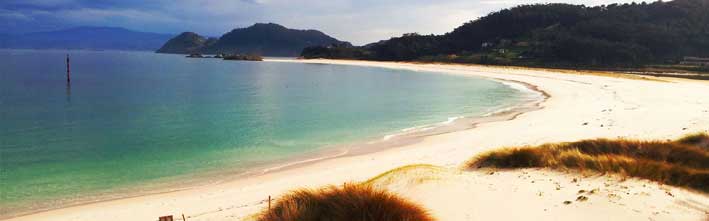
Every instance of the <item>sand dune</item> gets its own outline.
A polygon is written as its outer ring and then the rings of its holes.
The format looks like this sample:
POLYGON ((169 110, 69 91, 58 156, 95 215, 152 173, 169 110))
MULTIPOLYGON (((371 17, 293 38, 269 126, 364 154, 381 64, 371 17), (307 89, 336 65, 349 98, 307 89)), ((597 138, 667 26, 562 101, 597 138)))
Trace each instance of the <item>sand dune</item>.
POLYGON ((539 169, 529 169, 510 171, 462 171, 454 169, 422 167, 415 167, 389 174, 371 182, 378 186, 420 203, 431 210, 434 216, 442 220, 630 220, 702 220, 709 206, 706 196, 678 188, 659 185, 648 181, 635 179, 624 179, 618 176, 584 175, 565 173, 539 169))

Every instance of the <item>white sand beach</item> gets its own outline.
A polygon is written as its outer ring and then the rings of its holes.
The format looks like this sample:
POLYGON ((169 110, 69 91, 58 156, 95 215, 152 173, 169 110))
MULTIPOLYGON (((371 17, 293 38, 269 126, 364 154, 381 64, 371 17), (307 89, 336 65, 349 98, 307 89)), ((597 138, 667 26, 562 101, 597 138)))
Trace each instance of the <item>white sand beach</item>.
POLYGON ((389 170, 412 164, 429 164, 435 166, 418 166, 398 171, 374 181, 378 187, 385 188, 423 205, 439 220, 707 220, 709 216, 709 195, 643 180, 621 178, 612 176, 574 174, 538 169, 529 169, 510 171, 468 171, 460 169, 462 164, 479 153, 501 147, 529 145, 594 138, 674 139, 691 132, 709 131, 709 81, 602 74, 534 69, 457 65, 325 60, 271 60, 266 62, 298 62, 328 64, 359 65, 427 71, 468 76, 475 76, 527 83, 548 94, 549 98, 539 104, 541 109, 524 113, 510 120, 483 123, 471 129, 425 137, 417 142, 363 154, 323 160, 250 177, 178 191, 68 207, 9 219, 14 221, 127 220, 154 220, 163 215, 187 216, 187 220, 244 220, 268 205, 265 201, 269 195, 276 198, 292 189, 365 181, 389 170), (588 199, 576 201, 582 195, 588 199))

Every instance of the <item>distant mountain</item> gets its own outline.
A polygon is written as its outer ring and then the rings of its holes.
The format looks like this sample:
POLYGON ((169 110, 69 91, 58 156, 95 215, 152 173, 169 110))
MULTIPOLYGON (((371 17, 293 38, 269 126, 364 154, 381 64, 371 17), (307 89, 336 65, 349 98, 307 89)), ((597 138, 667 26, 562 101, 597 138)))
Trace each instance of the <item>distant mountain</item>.
POLYGON ((187 32, 179 35, 167 42, 157 53, 203 53, 207 54, 228 53, 256 54, 267 56, 298 56, 303 48, 311 46, 322 46, 334 44, 345 44, 349 45, 349 43, 340 41, 321 32, 316 30, 301 30, 289 29, 281 25, 270 23, 258 23, 249 27, 235 29, 223 35, 219 39, 212 43, 203 37, 193 33, 187 32))
POLYGON ((54 31, 0 36, 0 47, 5 48, 40 49, 98 49, 121 50, 155 50, 173 35, 167 34, 163 34, 133 31, 124 28, 110 27, 78 27, 69 29, 54 31))

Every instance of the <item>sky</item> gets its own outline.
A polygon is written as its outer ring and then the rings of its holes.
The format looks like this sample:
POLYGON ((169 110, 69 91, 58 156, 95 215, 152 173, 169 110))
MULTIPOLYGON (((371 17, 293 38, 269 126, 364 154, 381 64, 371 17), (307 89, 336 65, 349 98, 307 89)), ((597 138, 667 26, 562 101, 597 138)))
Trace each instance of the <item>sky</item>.
POLYGON ((121 27, 140 31, 175 34, 187 31, 192 31, 206 36, 217 37, 235 28, 242 28, 257 23, 271 22, 298 29, 316 29, 334 37, 358 45, 374 42, 407 33, 416 32, 422 34, 442 34, 450 31, 464 23, 498 10, 524 4, 558 2, 575 4, 596 5, 632 2, 628 0, 563 0, 559 1, 539 0, 0 0, 0 33, 21 33, 56 30, 80 26, 104 26, 121 27))

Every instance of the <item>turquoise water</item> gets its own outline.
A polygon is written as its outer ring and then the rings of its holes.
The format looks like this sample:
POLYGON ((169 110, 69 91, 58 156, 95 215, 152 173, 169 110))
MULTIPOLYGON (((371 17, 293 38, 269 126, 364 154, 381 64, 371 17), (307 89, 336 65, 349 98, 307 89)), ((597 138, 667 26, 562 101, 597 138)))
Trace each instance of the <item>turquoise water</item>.
POLYGON ((107 193, 127 186, 146 185, 162 182, 171 177, 184 177, 208 171, 227 170, 231 173, 246 171, 250 166, 282 160, 323 147, 379 137, 391 132, 414 126, 446 121, 449 117, 480 115, 520 101, 522 93, 495 81, 427 73, 366 67, 290 63, 225 61, 213 59, 189 59, 181 56, 156 54, 146 52, 72 51, 72 82, 69 87, 65 82, 65 51, 0 50, 0 181, 1 185, 0 205, 4 211, 62 205, 62 201, 107 193))

